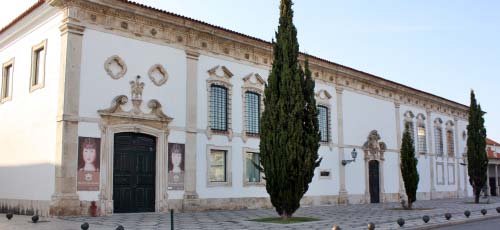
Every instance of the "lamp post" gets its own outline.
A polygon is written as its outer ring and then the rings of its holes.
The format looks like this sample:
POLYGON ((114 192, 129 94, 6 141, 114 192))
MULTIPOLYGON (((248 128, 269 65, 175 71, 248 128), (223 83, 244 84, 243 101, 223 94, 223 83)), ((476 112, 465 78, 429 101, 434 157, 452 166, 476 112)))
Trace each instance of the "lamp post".
POLYGON ((342 160, 342 162, 341 162, 343 166, 345 166, 350 163, 355 162, 355 160, 357 156, 358 153, 357 153, 356 149, 353 149, 353 151, 351 153, 352 160, 342 160))

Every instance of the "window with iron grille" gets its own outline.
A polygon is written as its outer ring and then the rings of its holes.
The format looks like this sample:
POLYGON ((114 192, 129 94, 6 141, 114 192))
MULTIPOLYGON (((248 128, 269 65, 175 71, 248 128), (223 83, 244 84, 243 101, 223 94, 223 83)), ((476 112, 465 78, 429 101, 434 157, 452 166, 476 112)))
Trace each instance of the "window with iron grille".
POLYGON ((449 157, 453 157, 454 155, 454 146, 453 131, 451 130, 447 130, 446 134, 447 138, 447 153, 449 157))
POLYGON ((405 130, 407 125, 408 128, 411 136, 415 143, 414 128, 413 122, 405 122, 405 130))
POLYGON ((426 132, 425 125, 421 124, 419 124, 417 128, 417 136, 418 149, 419 153, 423 153, 422 154, 426 153, 427 149, 426 142, 426 132))
POLYGON ((227 95, 227 88, 221 86, 215 85, 211 85, 210 104, 210 124, 212 130, 225 131, 227 130, 227 121, 228 117, 227 110, 228 106, 227 104, 228 100, 227 95))
POLYGON ((435 135, 436 149, 436 153, 438 156, 442 156, 444 152, 443 149, 443 139, 442 128, 440 127, 436 127, 435 130, 435 135))
POLYGON ((329 126, 328 122, 329 110, 326 106, 318 106, 319 114, 318 119, 319 123, 320 139, 321 142, 328 142, 329 140, 329 126))
POLYGON ((246 92, 245 95, 246 127, 246 133, 252 135, 258 135, 259 133, 260 117, 260 94, 252 92, 246 92))

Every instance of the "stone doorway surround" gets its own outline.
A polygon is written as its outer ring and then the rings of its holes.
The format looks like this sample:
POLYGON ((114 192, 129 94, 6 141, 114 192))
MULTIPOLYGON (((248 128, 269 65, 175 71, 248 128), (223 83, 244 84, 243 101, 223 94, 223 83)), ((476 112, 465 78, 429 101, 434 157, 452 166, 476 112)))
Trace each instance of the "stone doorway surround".
POLYGON ((128 97, 124 95, 117 96, 113 100, 110 108, 97 111, 101 117, 100 127, 101 129, 101 171, 100 192, 99 196, 100 204, 100 211, 101 215, 111 215, 113 212, 113 178, 114 138, 115 134, 125 132, 142 133, 156 137, 156 162, 155 185, 155 212, 160 212, 168 210, 167 196, 167 164, 168 140, 169 130, 168 125, 173 119, 163 113, 161 104, 156 100, 150 100, 147 105, 151 112, 146 113, 141 110, 142 98, 142 91, 144 83, 139 82, 140 77, 138 76, 136 81, 131 81, 132 93, 132 107, 129 111, 125 111, 122 107, 127 107, 128 97))
POLYGON ((384 154, 387 148, 385 143, 381 141, 380 142, 381 138, 377 130, 372 130, 369 134, 366 141, 363 146, 364 153, 365 169, 365 188, 364 203, 371 203, 371 198, 369 188, 369 162, 374 160, 379 162, 379 194, 380 198, 379 199, 380 203, 385 203, 384 175, 384 160, 385 162, 384 154))

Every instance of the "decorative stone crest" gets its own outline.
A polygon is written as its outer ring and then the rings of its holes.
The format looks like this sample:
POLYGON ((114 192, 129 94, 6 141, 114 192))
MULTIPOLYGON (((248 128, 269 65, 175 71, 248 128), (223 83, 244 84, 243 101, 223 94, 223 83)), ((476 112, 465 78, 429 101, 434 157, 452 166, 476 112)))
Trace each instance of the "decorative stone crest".
POLYGON ((131 95, 133 100, 142 100, 142 94, 145 84, 146 83, 142 82, 139 81, 140 77, 141 76, 137 76, 135 81, 130 81, 131 89, 131 95))
POLYGON ((365 158, 369 157, 373 159, 379 159, 383 160, 383 155, 387 148, 386 144, 384 142, 380 141, 381 139, 380 135, 379 135, 377 130, 372 130, 369 134, 366 141, 363 146, 363 149, 365 153, 365 158))
POLYGON ((164 67, 160 64, 156 64, 151 67, 148 72, 149 78, 156 86, 160 86, 164 84, 168 79, 169 76, 167 72, 164 67))
POLYGON ((121 78, 125 75, 127 71, 127 67, 125 63, 119 56, 115 55, 110 57, 105 61, 104 67, 106 72, 111 78, 116 80, 121 78))

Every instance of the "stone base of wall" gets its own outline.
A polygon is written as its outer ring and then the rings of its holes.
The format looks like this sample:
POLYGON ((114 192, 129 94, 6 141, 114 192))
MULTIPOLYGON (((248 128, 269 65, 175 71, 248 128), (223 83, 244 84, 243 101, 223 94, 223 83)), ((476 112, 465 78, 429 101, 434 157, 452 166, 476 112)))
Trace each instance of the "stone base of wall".
POLYGON ((457 198, 458 196, 458 192, 456 191, 441 191, 439 192, 432 192, 432 199, 442 199, 453 198, 457 198))
POLYGON ((49 216, 50 207, 51 201, 37 200, 30 200, 8 199, 0 199, 0 213, 9 213, 9 212, 20 215, 34 215, 36 214, 42 216, 49 216))

